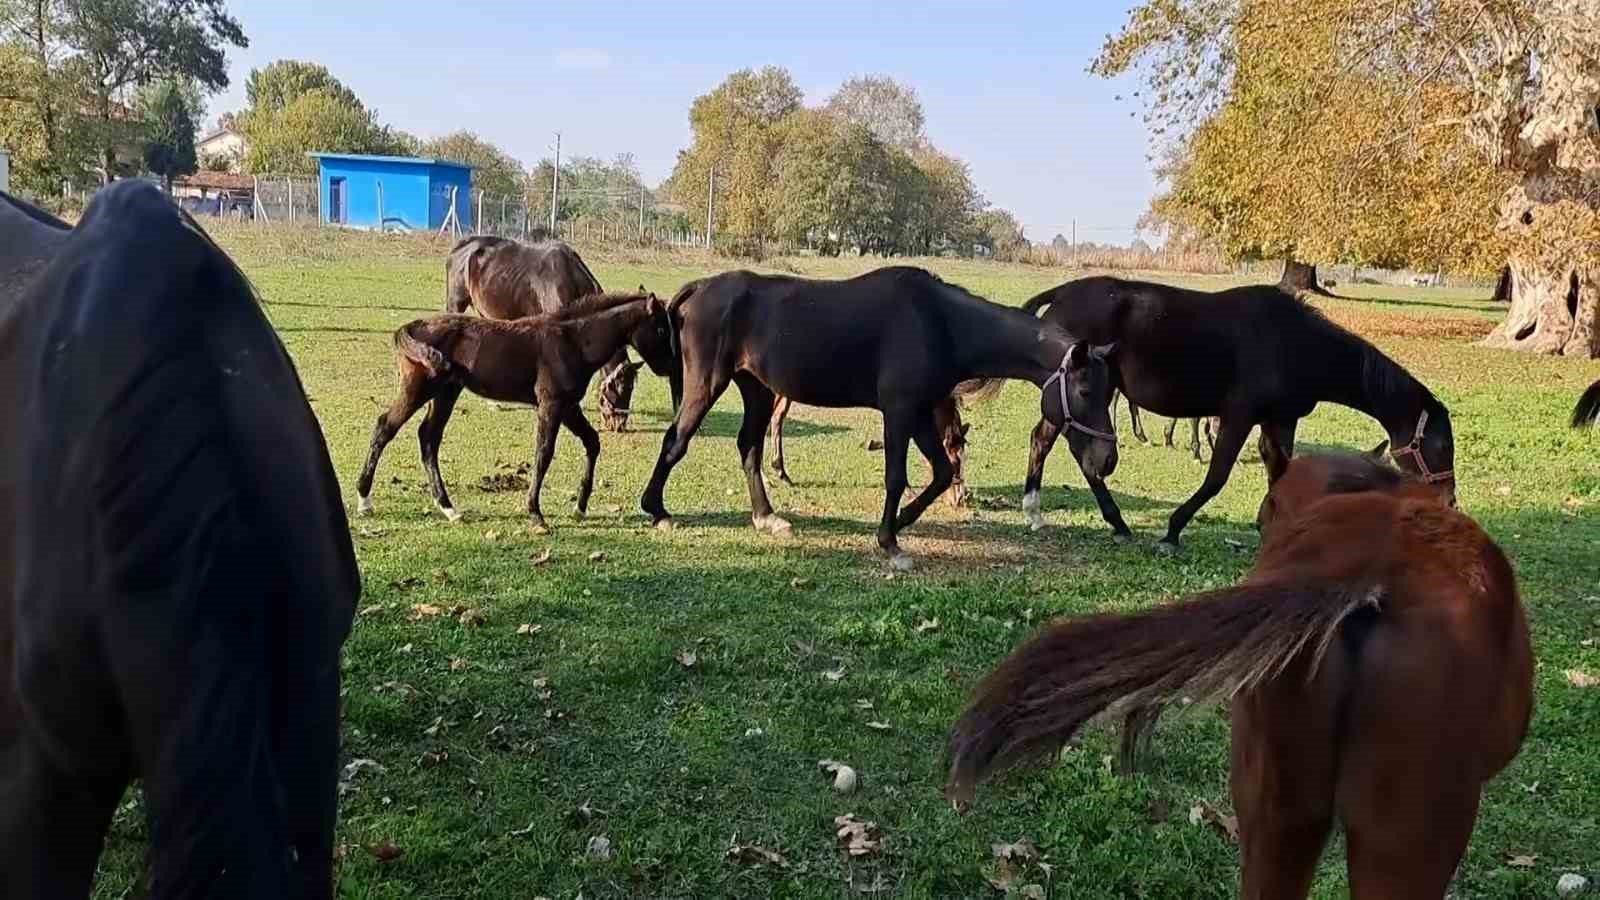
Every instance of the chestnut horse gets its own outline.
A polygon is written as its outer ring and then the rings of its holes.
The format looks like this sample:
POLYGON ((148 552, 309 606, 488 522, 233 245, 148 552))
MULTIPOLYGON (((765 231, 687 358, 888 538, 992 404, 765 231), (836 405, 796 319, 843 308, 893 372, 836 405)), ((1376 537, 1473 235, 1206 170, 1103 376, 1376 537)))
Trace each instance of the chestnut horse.
MULTIPOLYGON (((510 320, 557 312, 587 295, 603 293, 601 285, 572 246, 552 238, 529 244, 494 236, 471 236, 457 243, 447 256, 445 313, 462 314, 471 306, 487 318, 510 320)), ((618 432, 626 431, 640 362, 630 364, 625 347, 604 364, 597 398, 603 428, 618 432)))
MULTIPOLYGON (((1174 551, 1189 520, 1223 488, 1253 427, 1261 426, 1261 455, 1293 453, 1297 423, 1321 402, 1334 402, 1368 413, 1387 430, 1394 462, 1437 487, 1454 502, 1453 433, 1448 410, 1422 383, 1368 342, 1326 319, 1317 309, 1271 285, 1246 286, 1213 293, 1108 277, 1087 277, 1035 295, 1022 308, 1030 314, 1048 306, 1042 318, 1087 341, 1116 344, 1115 386, 1142 408, 1172 418, 1219 416, 1220 429, 1202 486, 1172 513, 1158 549, 1174 551)), ((1059 433, 1051 423, 1041 420, 1034 433, 1023 499, 1024 513, 1035 528, 1040 527, 1039 494, 1044 462, 1059 433)), ((1132 535, 1102 480, 1088 479, 1103 517, 1121 541, 1132 535)))
POLYGON ((763 443, 777 394, 811 406, 877 408, 884 416, 885 498, 877 542, 896 568, 910 568, 911 560, 898 547, 897 532, 913 523, 951 483, 952 471, 934 422, 933 407, 957 390, 976 392, 986 386, 982 379, 1022 378, 1042 387, 1041 408, 1048 421, 1068 430, 1068 442, 1087 477, 1102 478, 1115 469, 1116 442, 1109 416, 1109 348, 1094 348, 1024 312, 988 302, 921 269, 889 266, 846 280, 826 281, 734 271, 690 282, 668 304, 682 367, 683 399, 664 437, 660 455, 640 505, 658 526, 671 524, 662 498, 666 482, 709 410, 732 382, 743 397, 744 419, 737 441, 757 530, 789 533, 790 523, 775 514, 767 496, 761 465, 763 443), (902 510, 908 447, 913 440, 934 470, 931 483, 902 510))
POLYGON ((1600 421, 1600 379, 1589 387, 1581 397, 1574 410, 1571 424, 1573 428, 1584 428, 1593 426, 1600 421))
MULTIPOLYGON (((967 496, 964 475, 966 466, 967 434, 971 426, 961 420, 959 396, 953 394, 934 407, 935 425, 939 432, 944 452, 952 467, 952 481, 946 496, 953 506, 962 506, 967 496)), ((787 397, 777 396, 775 400, 774 410, 768 434, 773 456, 772 467, 779 480, 788 485, 794 484, 786 468, 784 449, 783 430, 792 402, 787 397)))
POLYGON ((371 488, 381 453, 398 431, 422 406, 432 404, 418 432, 421 455, 436 505, 449 521, 458 520, 438 466, 438 450, 455 404, 464 388, 491 400, 534 404, 538 409, 535 461, 526 507, 535 528, 547 528, 540 506, 542 485, 553 457, 559 427, 564 426, 582 442, 588 459, 577 502, 578 514, 586 514, 600 447, 599 436, 583 415, 580 403, 590 381, 601 367, 629 343, 656 366, 671 363, 671 345, 664 305, 651 293, 611 295, 597 294, 568 305, 555 313, 507 321, 460 315, 443 315, 412 321, 394 334, 400 389, 390 408, 378 417, 358 485, 360 514, 372 512, 371 488))
POLYGON ((1103 615, 1058 621, 1020 647, 984 680, 951 734, 949 797, 964 807, 980 780, 1017 762, 1056 750, 1090 719, 1111 712, 1145 709, 1177 697, 1232 696, 1231 788, 1239 824, 1244 898, 1305 898, 1334 819, 1343 824, 1352 897, 1441 898, 1467 845, 1485 782, 1506 766, 1522 746, 1532 710, 1532 657, 1527 626, 1511 566, 1499 548, 1471 519, 1446 505, 1433 488, 1410 479, 1372 456, 1308 456, 1292 460, 1274 452, 1265 460, 1272 484, 1257 517, 1264 537, 1257 564, 1242 584, 1130 615, 1103 615))
POLYGON ((105 837, 129 784, 141 779, 149 845, 144 886, 152 898, 331 898, 340 725, 340 650, 351 626, 361 585, 335 475, 297 374, 243 274, 188 216, 148 182, 129 180, 99 190, 74 229, 0 193, 0 393, 13 416, 0 450, 0 767, 0 866, 7 900, 88 898, 105 837))

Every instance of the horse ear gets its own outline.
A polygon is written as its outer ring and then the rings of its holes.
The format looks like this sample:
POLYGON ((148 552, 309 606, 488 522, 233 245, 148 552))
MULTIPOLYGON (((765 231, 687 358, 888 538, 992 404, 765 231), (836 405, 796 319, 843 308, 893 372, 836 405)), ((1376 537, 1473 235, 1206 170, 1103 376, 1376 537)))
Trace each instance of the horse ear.
POLYGON ((1067 355, 1067 363, 1070 368, 1076 368, 1081 367, 1087 364, 1089 353, 1089 349, 1086 343, 1080 341, 1074 343, 1069 347, 1067 355))
POLYGON ((1375 460, 1382 461, 1388 448, 1389 444, 1389 440, 1384 440, 1374 447, 1368 454, 1375 460))
POLYGON ((1112 357, 1117 348, 1117 343, 1113 342, 1108 344, 1095 347, 1091 349, 1091 355, 1095 358, 1103 361, 1108 360, 1112 357))
POLYGON ((960 433, 964 439, 967 435, 971 427, 971 423, 963 423, 960 428, 960 433))
POLYGON ((645 366, 645 362, 641 360, 627 364, 627 368, 636 373, 645 366))
POLYGON ((646 311, 647 315, 653 316, 663 311, 663 307, 658 297, 652 292, 644 292, 641 285, 641 292, 646 293, 646 311))

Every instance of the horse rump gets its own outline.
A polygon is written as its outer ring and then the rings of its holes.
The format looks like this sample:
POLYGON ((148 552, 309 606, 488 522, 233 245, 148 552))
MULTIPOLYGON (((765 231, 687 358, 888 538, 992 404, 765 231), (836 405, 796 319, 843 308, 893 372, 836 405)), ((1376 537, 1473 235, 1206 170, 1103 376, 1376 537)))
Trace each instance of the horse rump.
POLYGON ((420 365, 434 378, 449 375, 453 367, 452 360, 430 342, 436 338, 432 320, 419 319, 398 328, 393 335, 395 348, 402 357, 420 365))
POLYGON ((1600 419, 1600 379, 1589 387, 1580 398, 1574 410, 1571 423, 1572 428, 1586 428, 1595 425, 1600 419))
POLYGON ((1247 689, 1279 674, 1304 651, 1311 651, 1313 672, 1341 624, 1355 611, 1378 604, 1377 594, 1330 583, 1274 583, 1237 586, 1129 615, 1103 615, 1061 620, 1048 626, 1005 659, 977 688, 973 702, 953 726, 948 749, 950 771, 945 795, 960 808, 971 803, 976 785, 992 774, 1026 760, 1059 750, 1084 724, 1105 713, 1149 707, 1182 695, 1198 700, 1247 689))

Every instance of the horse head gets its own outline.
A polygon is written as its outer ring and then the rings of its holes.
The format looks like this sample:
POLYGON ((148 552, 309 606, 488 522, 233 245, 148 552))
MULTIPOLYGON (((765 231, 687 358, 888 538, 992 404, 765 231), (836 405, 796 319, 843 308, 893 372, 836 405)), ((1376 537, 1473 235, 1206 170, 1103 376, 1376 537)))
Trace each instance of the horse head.
POLYGON ((1097 347, 1079 341, 1070 344, 1059 365, 1042 386, 1041 411, 1045 419, 1064 432, 1069 446, 1086 477, 1102 480, 1111 476, 1117 465, 1117 443, 1109 407, 1112 390, 1112 382, 1108 362, 1115 350, 1114 344, 1097 347))

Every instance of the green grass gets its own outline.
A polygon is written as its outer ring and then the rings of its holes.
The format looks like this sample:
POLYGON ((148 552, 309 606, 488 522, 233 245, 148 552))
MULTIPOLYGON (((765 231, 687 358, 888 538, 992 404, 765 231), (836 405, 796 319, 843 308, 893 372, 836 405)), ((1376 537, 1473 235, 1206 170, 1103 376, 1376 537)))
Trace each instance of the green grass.
MULTIPOLYGON (((881 427, 875 413, 799 408, 789 422, 789 463, 800 487, 771 486, 774 503, 796 526, 786 541, 754 533, 733 443, 741 408, 734 390, 715 409, 667 489, 677 531, 650 531, 636 507, 670 411, 664 383, 642 378, 634 434, 606 435, 591 518, 570 515, 582 451, 564 434, 545 494, 553 535, 528 533, 521 493, 480 490, 482 479, 529 459, 533 415, 464 398, 443 444, 443 469, 466 522, 448 526, 428 502, 411 423, 385 454, 374 494, 378 515, 352 522, 366 588, 345 661, 345 757, 382 764, 355 777, 341 802, 342 898, 846 897, 876 885, 893 897, 993 897, 991 843, 1031 837, 1054 868, 1027 873, 1054 898, 1234 896, 1238 851, 1215 830, 1187 822, 1192 803, 1228 808, 1225 714, 1208 708, 1162 723, 1146 773, 1123 779, 1108 770, 1115 735, 1095 728, 1054 768, 1011 776, 981 792, 974 813, 959 818, 941 798, 943 737, 976 679, 1049 616, 1141 607, 1239 579, 1258 539, 1250 524, 1264 486, 1260 465, 1244 465, 1185 533, 1186 551, 1172 559, 1151 552, 1171 509, 1199 484, 1203 469, 1183 452, 1128 443, 1112 485, 1140 542, 1115 546, 1065 449, 1050 458, 1045 499, 1049 529, 1031 534, 1017 508, 1038 391, 1022 383, 970 414, 972 508, 957 512, 940 503, 901 539, 920 566, 891 580, 872 539, 881 499, 882 457, 862 447, 881 427), (848 812, 879 824, 883 852, 851 861, 836 849, 832 820, 848 812), (780 852, 790 865, 781 872, 725 860, 735 840, 780 852), (861 773, 854 796, 835 796, 816 764, 823 757, 845 761, 861 773), (414 604, 482 611, 475 627, 449 615, 414 619, 414 604), (587 842, 603 834, 615 850, 607 862, 586 859, 587 842), (404 854, 382 863, 363 848, 389 840, 404 854)), ((1475 348, 1463 335, 1484 329, 1495 308, 1463 294, 1353 286, 1362 299, 1326 302, 1429 384, 1453 410, 1462 501, 1517 564, 1538 653, 1537 714, 1521 755, 1488 789, 1456 897, 1549 896, 1561 871, 1600 871, 1600 691, 1569 686, 1562 670, 1600 671, 1600 438, 1569 432, 1564 423, 1581 388, 1600 374, 1596 366, 1475 348), (1539 855, 1532 870, 1506 866, 1507 853, 1539 855)), ((442 249, 370 236, 241 231, 222 234, 256 282, 306 384, 349 499, 375 416, 394 391, 390 331, 442 305, 442 249)), ((711 259, 594 254, 590 263, 605 285, 670 291, 723 264, 711 259)), ((1015 303, 1067 277, 1061 271, 930 260, 928 266, 998 302, 1015 303)), ((132 801, 114 826, 97 896, 120 896, 134 879, 144 836, 132 801)), ((1347 410, 1323 406, 1300 429, 1303 443, 1367 448, 1383 437, 1375 423, 1347 410)), ((836 277, 871 267, 871 261, 786 261, 780 267, 836 277)), ((1346 894, 1337 844, 1320 869, 1316 896, 1346 894)), ((1185 278, 1188 284, 1221 288, 1228 279, 1185 278)))

